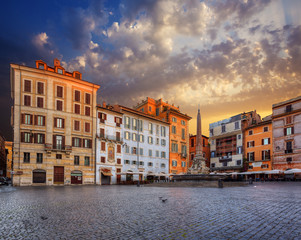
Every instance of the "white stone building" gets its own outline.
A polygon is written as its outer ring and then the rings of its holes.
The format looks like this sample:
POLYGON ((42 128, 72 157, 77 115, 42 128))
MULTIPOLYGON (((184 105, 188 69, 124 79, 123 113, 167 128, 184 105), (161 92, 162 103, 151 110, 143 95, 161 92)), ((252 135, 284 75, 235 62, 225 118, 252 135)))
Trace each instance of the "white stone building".
POLYGON ((120 111, 120 109, 117 105, 113 106, 108 106, 107 107, 105 103, 101 106, 97 106, 97 123, 96 146, 96 184, 106 185, 111 184, 116 184, 120 182, 121 175, 117 175, 117 173, 121 173, 122 169, 123 157, 122 153, 123 149, 122 146, 123 142, 122 137, 123 136, 122 131, 123 126, 122 117, 123 115, 120 111))
POLYGON ((169 123, 158 119, 152 116, 126 107, 120 106, 123 114, 123 140, 124 144, 123 151, 123 170, 121 176, 121 181, 133 181, 150 179, 166 179, 169 175, 169 123))

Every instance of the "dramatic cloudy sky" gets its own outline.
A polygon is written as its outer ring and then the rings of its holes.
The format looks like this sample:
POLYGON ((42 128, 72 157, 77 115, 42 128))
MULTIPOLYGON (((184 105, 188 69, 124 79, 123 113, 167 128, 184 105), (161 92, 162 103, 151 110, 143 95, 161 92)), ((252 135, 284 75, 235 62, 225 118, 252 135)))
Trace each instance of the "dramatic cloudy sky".
POLYGON ((10 93, 9 78, 9 62, 34 66, 34 60, 42 59, 52 66, 54 57, 59 57, 67 71, 78 70, 83 73, 83 78, 101 85, 98 102, 105 101, 112 104, 120 103, 131 107, 148 96, 157 99, 162 98, 166 101, 179 105, 181 110, 194 118, 191 122, 191 133, 195 133, 195 121, 198 104, 201 108, 204 133, 208 134, 209 123, 214 122, 238 113, 256 109, 262 117, 271 114, 271 104, 301 95, 301 0, 212 0, 208 1, 192 0, 157 0, 83 1, 79 0, 51 1, 4 1, 0 11, 0 49, 1 113, 1 131, 9 138, 10 93))

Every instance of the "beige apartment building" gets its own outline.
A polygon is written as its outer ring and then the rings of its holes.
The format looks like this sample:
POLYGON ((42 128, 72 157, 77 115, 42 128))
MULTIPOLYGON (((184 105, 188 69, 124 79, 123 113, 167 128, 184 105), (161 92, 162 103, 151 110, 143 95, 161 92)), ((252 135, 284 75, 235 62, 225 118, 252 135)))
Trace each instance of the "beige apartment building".
POLYGON ((11 64, 10 74, 11 88, 11 96, 13 100, 12 114, 13 138, 13 185, 20 186, 39 184, 49 185, 58 184, 95 184, 95 145, 96 123, 96 92, 100 86, 83 80, 80 72, 67 72, 60 64, 60 60, 54 59, 54 67, 50 67, 44 62, 40 60, 36 61, 36 68, 29 67, 15 64, 11 64))

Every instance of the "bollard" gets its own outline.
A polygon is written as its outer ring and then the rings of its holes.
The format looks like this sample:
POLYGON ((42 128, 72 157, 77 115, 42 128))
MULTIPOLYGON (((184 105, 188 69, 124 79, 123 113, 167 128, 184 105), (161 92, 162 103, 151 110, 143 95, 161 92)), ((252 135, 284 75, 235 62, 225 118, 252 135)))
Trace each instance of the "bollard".
POLYGON ((253 179, 251 177, 249 180, 249 184, 253 184, 253 179))
POLYGON ((218 188, 223 188, 223 183, 222 179, 218 179, 218 188))

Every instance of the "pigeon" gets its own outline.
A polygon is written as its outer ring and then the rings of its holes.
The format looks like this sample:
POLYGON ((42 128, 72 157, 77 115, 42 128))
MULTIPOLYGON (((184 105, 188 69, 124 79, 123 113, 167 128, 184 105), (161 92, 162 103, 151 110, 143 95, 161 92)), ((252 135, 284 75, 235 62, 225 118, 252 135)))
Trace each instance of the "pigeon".
POLYGON ((41 215, 41 219, 44 220, 48 219, 48 217, 42 216, 41 215))
POLYGON ((167 199, 162 199, 162 201, 163 203, 167 201, 167 199))

